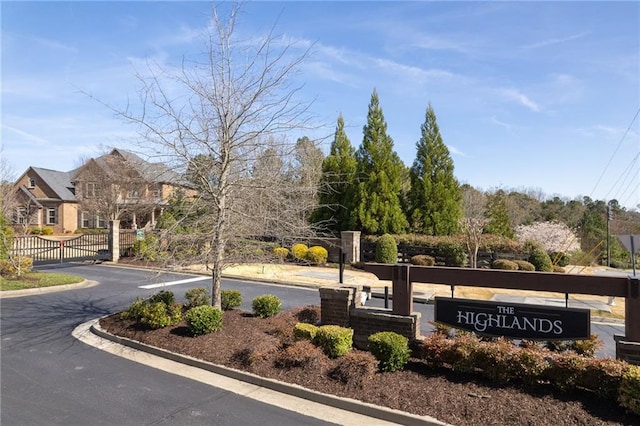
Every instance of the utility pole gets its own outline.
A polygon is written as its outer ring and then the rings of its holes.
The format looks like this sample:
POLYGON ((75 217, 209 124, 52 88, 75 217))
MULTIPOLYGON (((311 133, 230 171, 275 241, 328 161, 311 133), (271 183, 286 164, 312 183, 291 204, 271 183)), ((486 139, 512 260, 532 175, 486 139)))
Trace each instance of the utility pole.
POLYGON ((609 268, 611 264, 610 260, 611 256, 610 239, 610 222, 612 219, 612 214, 611 206, 607 205, 607 241, 606 240, 607 248, 607 265, 609 268))

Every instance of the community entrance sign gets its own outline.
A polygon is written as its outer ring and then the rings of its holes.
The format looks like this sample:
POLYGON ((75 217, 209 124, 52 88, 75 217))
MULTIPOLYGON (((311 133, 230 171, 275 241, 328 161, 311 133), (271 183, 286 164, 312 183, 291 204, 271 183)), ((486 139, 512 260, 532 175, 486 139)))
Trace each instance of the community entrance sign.
POLYGON ((578 340, 590 338, 590 310, 586 309, 549 307, 538 305, 478 300, 436 297, 434 304, 434 320, 439 323, 481 335, 492 336, 502 336, 510 338, 536 340, 578 340))

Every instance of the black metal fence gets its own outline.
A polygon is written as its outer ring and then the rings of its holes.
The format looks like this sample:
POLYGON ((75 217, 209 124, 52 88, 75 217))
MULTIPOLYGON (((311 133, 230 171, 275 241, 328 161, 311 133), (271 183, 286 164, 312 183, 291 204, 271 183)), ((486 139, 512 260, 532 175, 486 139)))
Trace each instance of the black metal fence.
POLYGON ((34 264, 48 264, 91 260, 89 261, 109 260, 109 251, 108 234, 86 234, 70 238, 50 238, 33 235, 25 236, 19 236, 14 238, 14 254, 32 258, 34 264))

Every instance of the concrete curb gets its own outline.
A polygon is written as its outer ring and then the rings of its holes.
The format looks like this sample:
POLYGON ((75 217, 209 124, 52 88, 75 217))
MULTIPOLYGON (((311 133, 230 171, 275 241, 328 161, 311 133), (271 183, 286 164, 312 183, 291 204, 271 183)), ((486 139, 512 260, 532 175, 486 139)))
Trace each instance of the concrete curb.
POLYGON ((325 394, 296 385, 262 377, 249 373, 214 364, 188 356, 175 353, 159 348, 147 345, 130 339, 116 336, 107 332, 100 327, 98 319, 90 327, 91 332, 100 337, 127 347, 194 367, 282 393, 336 408, 386 421, 404 425, 437 426, 448 425, 428 416, 419 416, 346 398, 325 394))
POLYGON ((21 297, 35 295, 45 294, 66 291, 87 288, 99 285, 98 281, 85 280, 79 283, 64 285, 44 287, 29 289, 0 291, 0 299, 7 298, 21 297))

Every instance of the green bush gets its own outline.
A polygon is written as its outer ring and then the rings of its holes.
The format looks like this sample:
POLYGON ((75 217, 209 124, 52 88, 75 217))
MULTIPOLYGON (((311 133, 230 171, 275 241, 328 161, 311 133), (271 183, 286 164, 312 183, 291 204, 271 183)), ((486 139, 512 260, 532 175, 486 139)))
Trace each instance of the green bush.
POLYGON ((531 252, 528 259, 529 262, 534 265, 536 271, 551 272, 553 271, 553 265, 550 257, 547 252, 543 249, 539 247, 535 247, 531 252))
POLYGON ((570 263, 570 256, 563 252, 552 252, 549 254, 553 264, 561 267, 565 267, 569 265, 570 263))
POLYGON ((222 310, 229 310, 237 308, 242 305, 242 296, 240 291, 236 290, 221 290, 221 304, 222 310))
POLYGON ((328 250, 321 246, 313 246, 308 249, 306 254, 305 259, 312 263, 319 264, 326 264, 328 257, 328 250))
POLYGON ((636 415, 640 415, 640 366, 629 365, 621 380, 618 392, 618 401, 621 407, 636 415))
POLYGON ((133 245, 133 252, 136 257, 146 260, 151 261, 155 261, 160 259, 159 241, 157 236, 152 233, 146 233, 143 240, 136 240, 133 245))
POLYGON ((535 271, 535 266, 529 262, 528 261, 516 259, 516 260, 512 261, 518 266, 518 270, 527 271, 535 271))
POLYGON ((190 333, 194 336, 202 335, 217 331, 222 327, 223 323, 222 311, 210 305, 202 305, 190 309, 185 315, 185 319, 190 333))
POLYGON ((434 266, 435 264, 435 258, 431 256, 427 255, 415 255, 410 258, 410 262, 412 265, 423 266, 434 266))
POLYGON ((181 307, 179 304, 175 303, 169 306, 162 302, 157 302, 155 303, 148 303, 144 306, 142 316, 139 321, 141 324, 153 329, 161 328, 179 323, 182 318, 181 307))
POLYGON ((33 235, 41 235, 42 233, 42 229, 38 227, 34 227, 29 230, 29 233, 33 235))
POLYGON ((54 232, 52 227, 50 227, 46 226, 42 228, 42 235, 53 235, 54 232))
POLYGON ((375 261, 379 263, 390 264, 396 264, 398 260, 398 251, 396 242, 393 236, 389 234, 385 234, 377 239, 375 249, 375 261))
POLYGON ((254 315, 261 318, 265 318, 273 316, 279 313, 282 305, 281 300, 277 296, 268 294, 266 295, 259 296, 252 300, 252 307, 254 315))
POLYGON ((301 243, 297 243, 292 246, 291 253, 295 260, 305 260, 309 249, 307 245, 301 243))
POLYGON ((33 266, 33 259, 29 257, 23 257, 18 261, 18 259, 14 259, 13 262, 7 259, 0 259, 0 276, 8 278, 14 277, 18 275, 18 269, 15 265, 16 262, 19 263, 20 274, 26 273, 31 271, 33 266))
POLYGON ((457 242, 453 243, 441 243, 438 247, 441 254, 445 259, 445 265, 452 267, 462 267, 466 265, 468 261, 468 256, 464 244, 457 242))
POLYGON ((313 341, 317 333, 318 327, 312 324, 306 323, 297 323, 294 327, 294 337, 298 340, 306 340, 313 341))
POLYGON ((342 356, 351 351, 353 343, 353 329, 342 327, 335 325, 326 325, 318 327, 313 343, 317 346, 321 348, 326 355, 332 358, 336 358, 342 356))
POLYGON ((157 303, 161 302, 168 306, 172 305, 175 301, 175 296, 173 292, 168 290, 162 290, 157 293, 153 294, 149 299, 149 303, 157 303))
POLYGON ((368 339, 369 349, 379 362, 379 367, 381 371, 391 372, 403 369, 410 356, 410 351, 408 345, 408 339, 402 335, 392 332, 380 332, 370 335, 368 339))
POLYGON ((187 301, 185 308, 188 310, 199 306, 210 305, 211 301, 211 297, 207 289, 208 288, 201 287, 197 288, 188 289, 185 294, 185 298, 187 301))
POLYGON ((518 268, 518 264, 510 260, 504 259, 497 259, 492 262, 492 269, 509 270, 517 270, 518 268))
POLYGON ((137 322, 141 322, 140 321, 144 314, 144 311, 148 303, 145 299, 137 298, 127 309, 121 312, 120 317, 123 319, 132 320, 137 322))
POLYGON ((289 255, 289 251, 287 248, 281 247, 274 247, 273 252, 274 256, 281 260, 285 260, 289 255))

